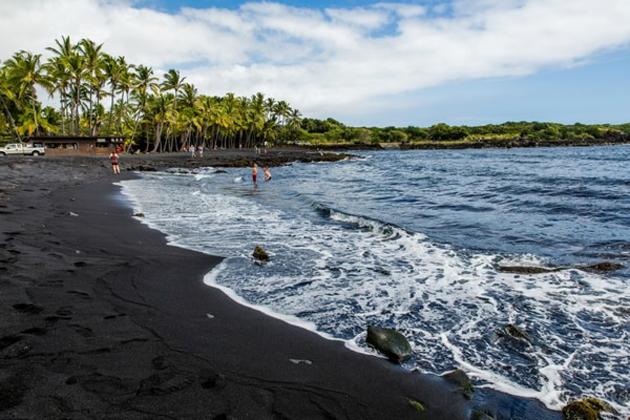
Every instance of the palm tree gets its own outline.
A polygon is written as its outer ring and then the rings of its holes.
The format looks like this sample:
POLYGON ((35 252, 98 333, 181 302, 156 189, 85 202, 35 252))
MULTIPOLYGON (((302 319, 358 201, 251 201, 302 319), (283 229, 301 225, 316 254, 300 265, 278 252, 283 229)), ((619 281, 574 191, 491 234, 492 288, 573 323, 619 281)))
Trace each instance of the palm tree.
POLYGON ((48 87, 48 81, 41 63, 41 55, 32 53, 25 51, 21 51, 13 55, 11 59, 6 62, 7 74, 7 81, 10 87, 16 89, 16 100, 30 103, 30 111, 33 121, 33 132, 37 133, 39 127, 37 94, 36 85, 48 87))
POLYGON ((109 84, 110 90, 110 106, 108 122, 108 126, 107 128, 110 135, 112 132, 113 115, 116 92, 119 88, 120 79, 122 78, 121 69, 117 60, 113 57, 107 54, 104 54, 103 59, 103 70, 109 84))
POLYGON ((84 59, 85 75, 89 83, 88 106, 88 123, 90 134, 94 136, 97 123, 93 117, 93 99, 95 94, 99 104, 100 102, 101 93, 106 81, 103 69, 102 44, 96 45, 93 41, 86 39, 82 39, 77 46, 78 50, 82 55, 84 59))
POLYGON ((2 106, 2 111, 4 112, 12 131, 16 136, 20 144, 22 140, 17 128, 15 121, 11 112, 9 108, 9 103, 14 103, 16 99, 12 89, 10 87, 7 74, 6 67, 0 67, 0 106, 2 106))
POLYGON ((173 69, 169 69, 167 73, 164 74, 164 80, 162 84, 163 91, 173 90, 176 97, 186 78, 181 76, 179 71, 173 69))

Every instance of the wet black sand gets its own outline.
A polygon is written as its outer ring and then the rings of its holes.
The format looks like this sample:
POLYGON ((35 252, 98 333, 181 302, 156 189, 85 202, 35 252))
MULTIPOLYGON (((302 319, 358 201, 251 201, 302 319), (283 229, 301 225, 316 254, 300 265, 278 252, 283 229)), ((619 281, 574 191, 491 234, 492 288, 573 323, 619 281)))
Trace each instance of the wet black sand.
MULTIPOLYGON (((216 419, 402 419, 471 418, 481 407, 498 418, 558 418, 560 414, 544 409, 540 403, 479 389, 469 401, 458 386, 435 376, 408 372, 385 360, 350 352, 343 345, 236 304, 221 292, 203 285, 202 278, 220 259, 167 245, 163 235, 134 220, 114 181, 138 175, 123 171, 122 177, 113 177, 105 161, 87 158, 12 158, 0 161, 0 418, 134 419, 165 418, 216 419), (417 411, 408 400, 421 401, 425 411, 417 411), (307 360, 296 364, 290 359, 307 360)), ((196 166, 185 156, 123 158, 123 165, 196 166)), ((252 157, 246 152, 219 154, 201 165, 235 164, 252 157)), ((276 155, 272 164, 295 158, 301 151, 276 155)))

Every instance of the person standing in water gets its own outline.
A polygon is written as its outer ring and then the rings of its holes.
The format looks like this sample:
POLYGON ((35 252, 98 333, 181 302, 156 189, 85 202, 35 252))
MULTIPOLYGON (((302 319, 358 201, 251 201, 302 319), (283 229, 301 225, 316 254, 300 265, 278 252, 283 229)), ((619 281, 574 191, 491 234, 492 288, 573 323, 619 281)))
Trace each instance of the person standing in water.
POLYGON ((264 179, 266 183, 272 179, 272 176, 270 170, 268 166, 265 166, 263 171, 264 175, 264 179))
POLYGON ((254 161, 252 168, 252 180, 254 185, 258 184, 257 183, 257 174, 258 172, 257 165, 254 161))
POLYGON ((119 155, 116 150, 114 150, 110 153, 109 157, 111 162, 113 175, 114 174, 120 174, 119 155))

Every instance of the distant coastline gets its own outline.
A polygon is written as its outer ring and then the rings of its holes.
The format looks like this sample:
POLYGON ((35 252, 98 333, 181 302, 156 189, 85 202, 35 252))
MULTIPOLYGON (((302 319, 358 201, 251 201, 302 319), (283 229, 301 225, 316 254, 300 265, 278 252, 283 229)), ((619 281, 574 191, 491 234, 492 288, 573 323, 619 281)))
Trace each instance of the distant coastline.
POLYGON ((603 139, 566 139, 554 140, 532 139, 486 139, 466 140, 444 141, 427 141, 412 143, 371 143, 349 142, 314 144, 300 144, 303 147, 325 150, 388 150, 392 149, 401 150, 438 150, 504 148, 565 147, 586 147, 630 144, 630 135, 623 135, 621 136, 613 136, 603 139))
POLYGON ((301 123, 302 128, 301 135, 296 145, 325 149, 357 150, 362 149, 460 149, 536 147, 576 147, 630 144, 630 124, 599 124, 587 125, 578 123, 570 125, 542 122, 510 122, 478 126, 452 126, 442 123, 427 127, 351 127, 330 118, 325 120, 304 118, 301 123))

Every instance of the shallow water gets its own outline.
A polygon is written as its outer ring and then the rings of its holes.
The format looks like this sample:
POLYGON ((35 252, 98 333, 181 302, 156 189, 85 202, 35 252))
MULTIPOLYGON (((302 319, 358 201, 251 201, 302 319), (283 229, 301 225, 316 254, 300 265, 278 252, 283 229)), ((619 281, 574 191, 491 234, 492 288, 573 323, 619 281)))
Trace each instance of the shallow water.
POLYGON ((132 197, 149 224, 165 232, 173 243, 228 258, 210 277, 213 282, 232 291, 246 302, 264 307, 365 350, 364 333, 367 324, 397 327, 411 340, 415 356, 405 366, 438 373, 460 366, 480 385, 539 399, 551 408, 559 408, 569 399, 591 394, 607 400, 626 416, 630 413, 630 314, 629 269, 601 275, 572 270, 534 276, 499 273, 497 264, 579 264, 608 260, 630 266, 630 146, 590 148, 379 152, 362 153, 362 159, 332 164, 297 164, 273 170, 273 181, 253 189, 246 169, 230 169, 221 174, 210 168, 192 173, 146 173, 141 180, 124 181, 124 192, 132 197), (509 339, 496 333, 509 322, 517 325, 529 334, 530 343, 509 339), (262 266, 253 263, 249 253, 259 243, 272 254, 272 263, 262 266))

